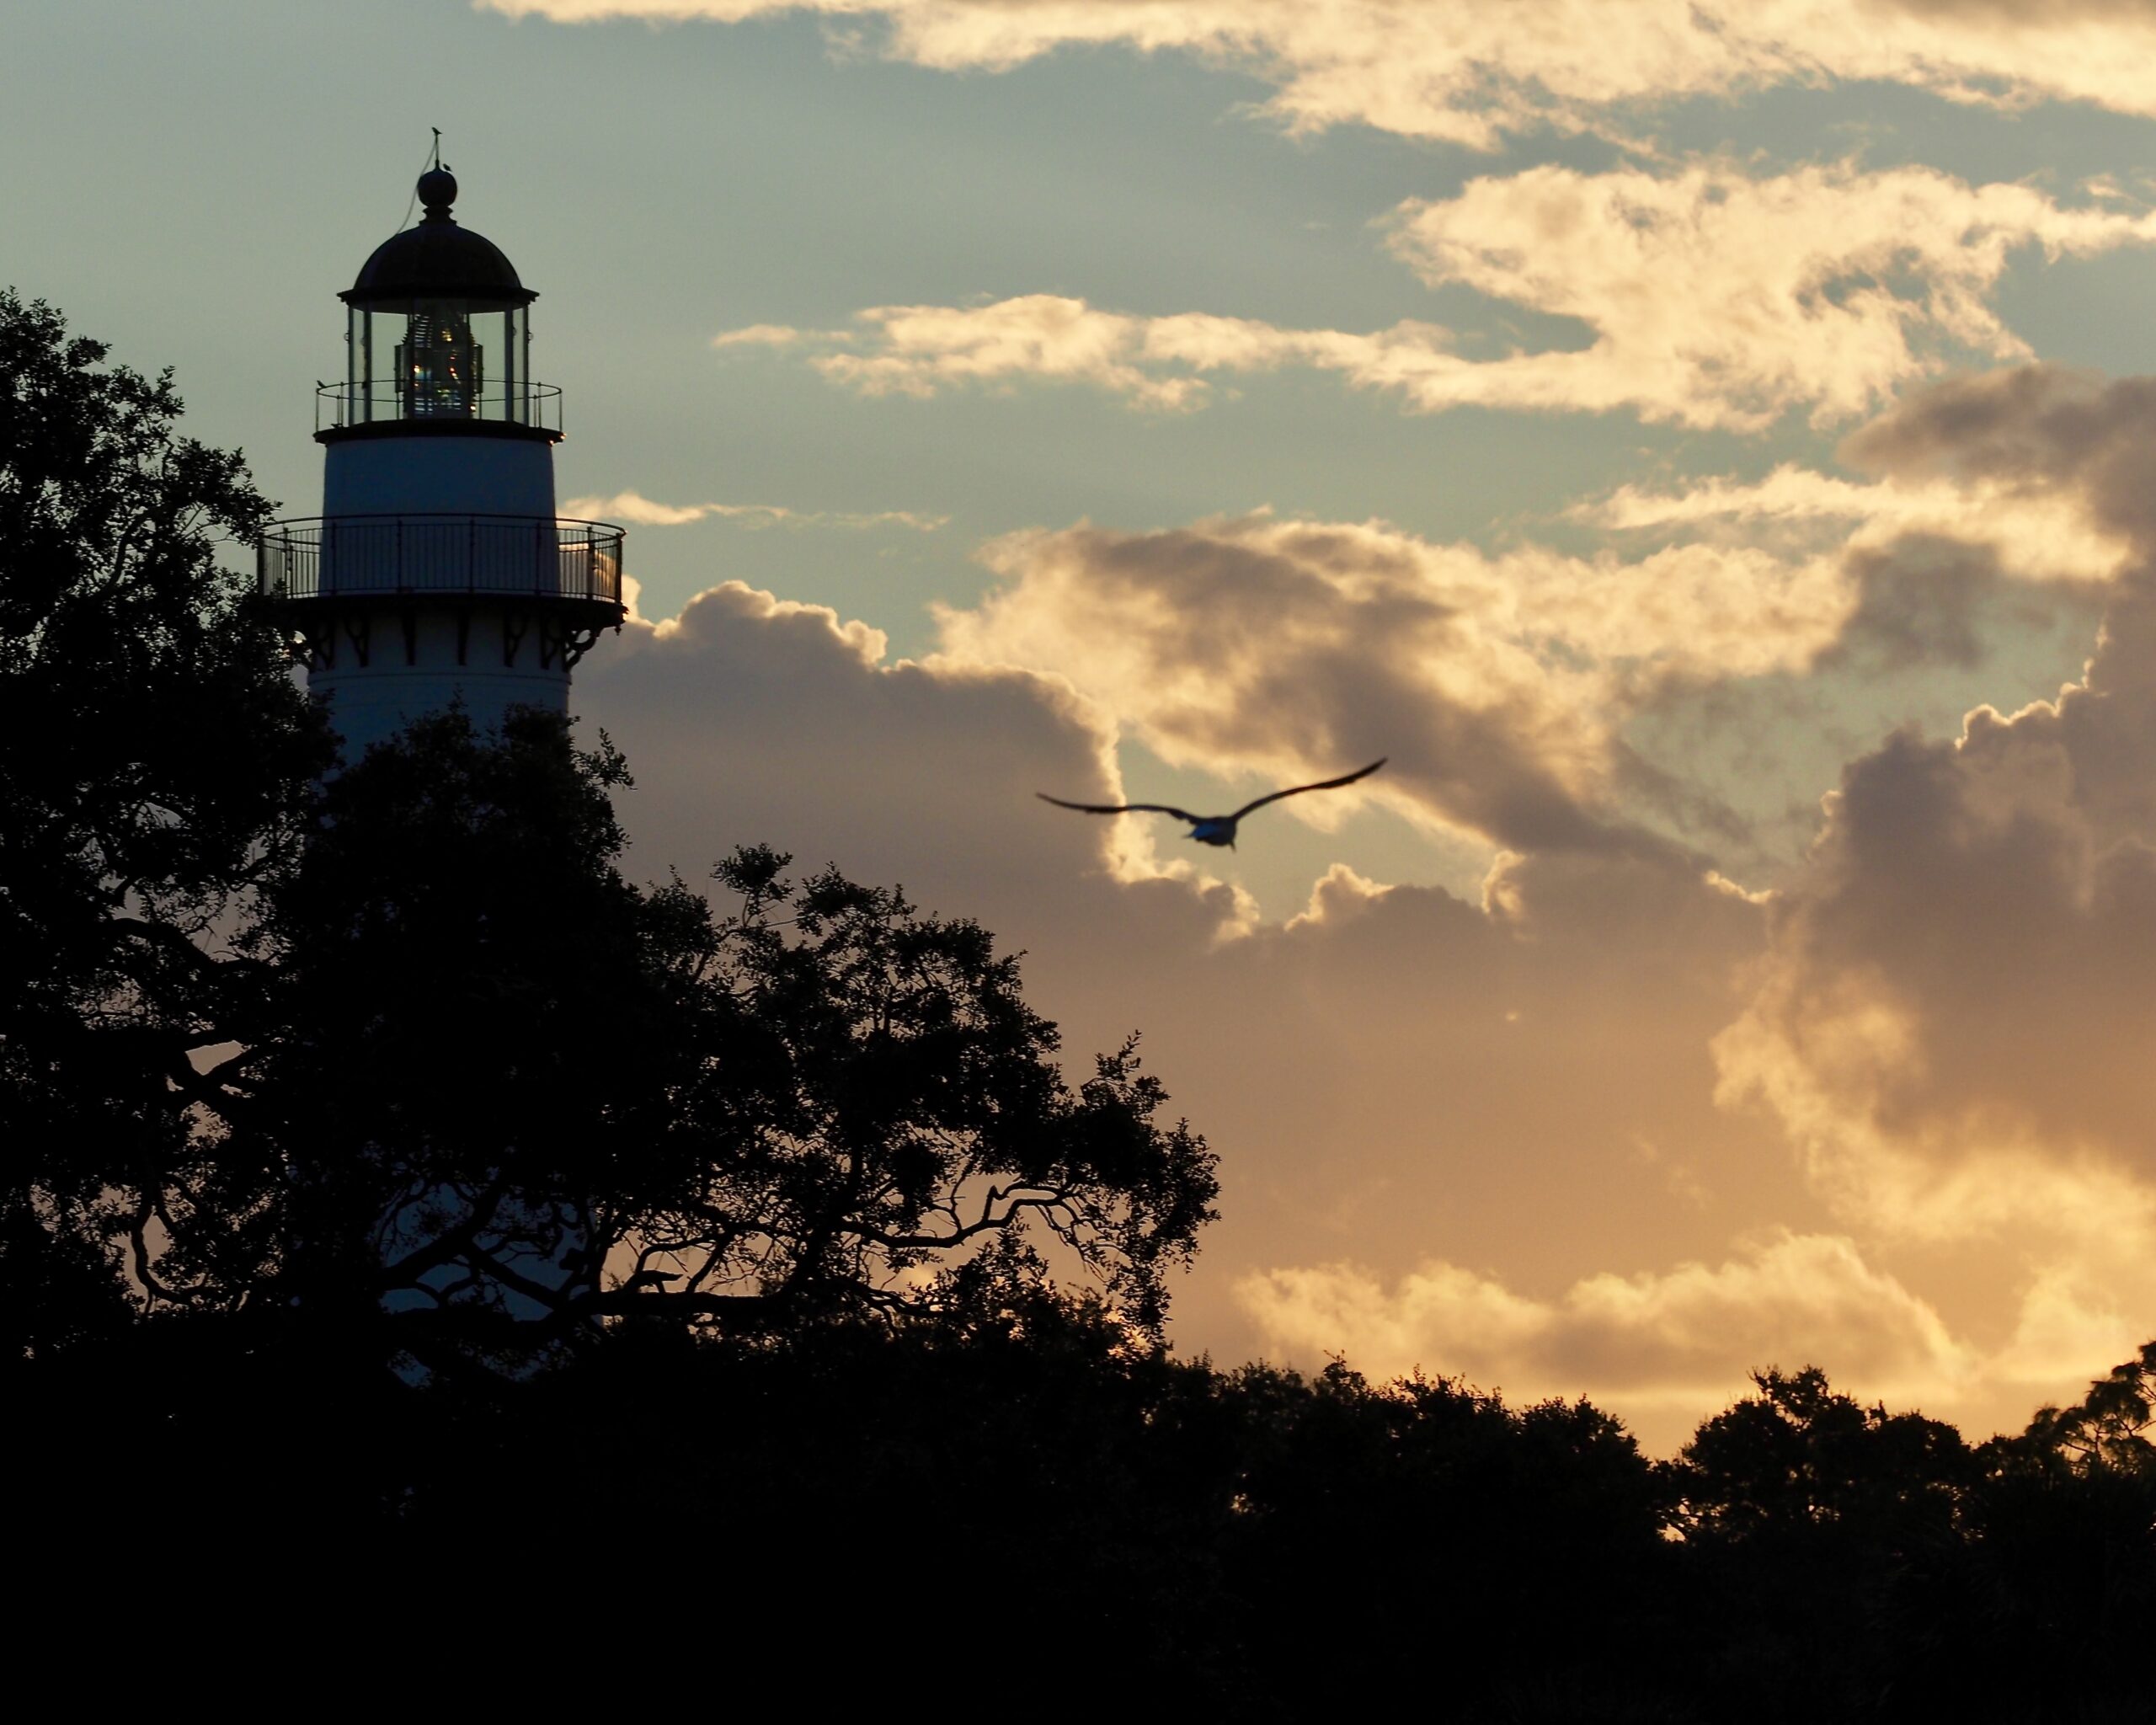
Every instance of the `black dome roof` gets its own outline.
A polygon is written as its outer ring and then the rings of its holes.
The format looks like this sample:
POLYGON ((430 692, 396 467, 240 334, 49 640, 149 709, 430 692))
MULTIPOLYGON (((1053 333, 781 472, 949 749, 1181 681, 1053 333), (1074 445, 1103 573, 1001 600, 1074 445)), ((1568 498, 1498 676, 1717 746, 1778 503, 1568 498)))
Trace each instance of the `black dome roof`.
POLYGON ((499 309, 529 304, 537 294, 523 287, 513 265, 500 249, 482 236, 456 223, 448 211, 457 193, 456 180, 445 170, 435 168, 421 177, 418 190, 425 205, 425 216, 418 225, 401 231, 377 248, 363 265, 352 287, 339 296, 348 302, 363 305, 431 297, 455 298, 473 302, 473 310, 499 309))

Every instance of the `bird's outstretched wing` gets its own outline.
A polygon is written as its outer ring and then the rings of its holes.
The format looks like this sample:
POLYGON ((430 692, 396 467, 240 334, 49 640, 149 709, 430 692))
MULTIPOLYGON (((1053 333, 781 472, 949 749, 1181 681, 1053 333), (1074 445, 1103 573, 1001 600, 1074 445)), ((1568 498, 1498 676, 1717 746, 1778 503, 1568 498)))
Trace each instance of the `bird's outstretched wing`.
POLYGON ((1171 805, 1151 804, 1097 805, 1083 804, 1067 801, 1037 793, 1037 797, 1058 807, 1097 814, 1116 814, 1129 812, 1162 812, 1184 821, 1195 823, 1202 818, 1171 805))
POLYGON ((1239 809, 1228 819, 1239 820, 1257 809, 1282 798, 1306 792, 1342 787, 1356 782, 1377 771, 1389 757, 1382 757, 1368 766, 1333 779, 1283 789, 1261 797, 1239 809))

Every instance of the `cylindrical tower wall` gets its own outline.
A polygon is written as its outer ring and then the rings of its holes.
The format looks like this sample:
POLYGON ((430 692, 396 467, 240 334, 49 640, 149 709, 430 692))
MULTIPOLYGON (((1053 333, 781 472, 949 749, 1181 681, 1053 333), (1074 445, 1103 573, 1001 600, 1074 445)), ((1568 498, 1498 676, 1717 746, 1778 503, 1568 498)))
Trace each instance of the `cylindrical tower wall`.
POLYGON ((326 446, 323 515, 326 517, 454 514, 531 517, 552 521, 556 513, 552 442, 542 437, 392 435, 341 439, 326 446))
POLYGON ((371 744, 390 738, 423 716, 460 703, 478 730, 497 730, 511 707, 529 705, 555 713, 567 713, 570 676, 565 657, 547 634, 547 619, 531 615, 531 607, 479 599, 451 610, 437 601, 409 606, 375 606, 340 617, 333 663, 316 665, 308 673, 308 689, 325 700, 348 762, 356 761, 371 744))

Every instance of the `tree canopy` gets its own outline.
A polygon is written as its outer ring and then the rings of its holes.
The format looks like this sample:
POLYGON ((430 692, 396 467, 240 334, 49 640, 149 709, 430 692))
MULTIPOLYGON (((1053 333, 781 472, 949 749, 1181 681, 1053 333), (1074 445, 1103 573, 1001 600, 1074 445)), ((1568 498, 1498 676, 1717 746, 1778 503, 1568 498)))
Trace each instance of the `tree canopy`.
POLYGON ((624 839, 611 801, 631 780, 609 746, 580 751, 563 720, 531 711, 484 736, 458 711, 434 715, 330 777, 327 730, 294 684, 279 622, 219 553, 267 517, 239 460, 179 437, 172 382, 109 367, 45 307, 0 299, 0 945, 16 981, 0 1009, 11 1135, 37 1148, 13 1165, 0 1249, 35 1284, 14 1306, 31 1351, 125 1311, 275 1310, 376 1332, 395 1356, 541 1350, 623 1315, 760 1332, 841 1315, 899 1317, 1073 1277, 1097 1284, 1122 1322, 1157 1337, 1174 1268, 1188 1262, 1217 1194, 1214 1160, 1126 1044, 1068 1084, 1054 1027, 1025 1004, 1017 965, 982 928, 825 870, 795 881, 778 853, 745 847, 713 871, 725 914, 678 879, 639 888, 619 871, 624 839))
POLYGON ((1123 1322, 1158 1334, 1172 1268, 1188 1261, 1217 1191, 1212 1154, 1187 1127, 1159 1121, 1166 1095, 1126 1044, 1074 1089, 1060 1073, 1055 1028, 1024 1003, 1017 965, 975 922, 923 914, 894 891, 856 884, 829 868, 797 883, 779 853, 744 848, 714 870, 728 914, 677 879, 643 890, 618 873, 622 835, 608 798, 627 778, 611 751, 577 752, 560 721, 529 713, 488 740, 455 713, 427 720, 336 777, 322 797, 302 863, 269 890, 250 946, 275 979, 270 1018, 233 1070, 227 1143, 244 1166, 292 1168, 318 1275, 460 1330, 488 1312, 557 1335, 573 1324, 630 1314, 765 1332, 826 1316, 905 1314, 1045 1282, 1054 1269, 1096 1280, 1123 1322))
POLYGON ((694 884, 622 873, 626 761, 536 713, 486 735, 451 710, 331 775, 328 730, 292 681, 281 628, 222 554, 267 514, 238 461, 179 436, 172 384, 111 366, 47 308, 0 293, 0 1308, 19 1448, 4 1528, 31 1583, 22 1614, 77 1637, 124 1578, 125 1648, 191 1635, 162 1685, 299 1633, 391 1660, 402 1685, 590 1667, 618 1702, 630 1673, 692 1681, 718 1705, 787 1682, 825 1702, 1006 1716, 1015 1707, 1305 1720, 1385 1696, 1467 1722, 2116 1721, 2145 1717, 2156 1588, 2156 1342, 2019 1434, 1972 1445, 1945 1423, 1837 1393, 1823 1370, 1769 1368, 1667 1462, 1585 1400, 1518 1407, 1459 1380, 1182 1360, 1164 1342, 1168 1296, 1219 1195, 1214 1159, 1127 1043, 1067 1076, 1055 1029, 1023 1000, 1017 964, 978 925, 750 845, 694 884), (815 1658, 772 1663, 814 1632, 815 1658))
POLYGON ((35 1348, 113 1319, 140 1290, 152 1240, 167 1226, 158 1194, 203 1177, 192 1099, 242 971, 228 942, 262 881, 292 860, 312 779, 327 759, 325 734, 289 676, 276 624, 219 557, 223 543, 248 539, 268 514, 240 459, 179 435, 172 380, 103 366, 104 345, 68 335, 57 312, 0 291, 0 1130, 13 1152, 0 1211, 0 1280, 19 1348, 35 1348))

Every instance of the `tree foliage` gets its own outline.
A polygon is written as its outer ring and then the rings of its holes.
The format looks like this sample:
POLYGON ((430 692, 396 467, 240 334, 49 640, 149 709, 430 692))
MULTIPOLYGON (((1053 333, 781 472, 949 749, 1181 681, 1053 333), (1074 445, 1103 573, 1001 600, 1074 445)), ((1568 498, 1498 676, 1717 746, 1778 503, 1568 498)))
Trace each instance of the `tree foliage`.
POLYGON ((610 1672, 686 1677, 723 1706, 814 1626, 819 1700, 1005 1716, 1018 1706, 1303 1720, 1396 1694, 1440 1717, 1479 1722, 2115 1721, 2146 1717, 2156 1582, 2156 1342, 2020 1434, 1972 1448, 1944 1423, 1839 1395, 1820 1370, 1764 1370, 1670 1463, 1649 1462, 1617 1420, 1583 1401, 1517 1407, 1460 1381, 1178 1361, 1161 1341, 1167 1291, 1218 1198, 1214 1161, 1125 1044, 1077 1081, 986 931, 762 848, 737 850, 705 891, 623 876, 625 763, 533 713, 487 736, 451 711, 327 778, 327 735, 285 668, 279 629, 219 556, 267 512, 238 462, 179 437, 171 384, 111 367, 47 309, 0 294, 0 1120, 12 1157, 0 1194, 0 1375, 24 1409, 3 1529, 42 1609, 74 1637, 117 1572, 130 1583, 130 1646, 193 1630, 177 1670, 260 1659, 265 1633, 333 1632, 379 1659, 384 1599, 412 1596, 432 1616, 392 1653, 401 1680, 501 1670, 540 1611, 610 1672), (232 1610, 233 1567, 274 1577, 232 1610))
POLYGON ((2047 1406, 2038 1410, 2019 1445, 2011 1446, 2011 1453, 2083 1474, 2105 1470, 2156 1479, 2156 1443, 2149 1434, 2156 1427, 2156 1340, 2091 1385, 2081 1402, 2064 1408, 2047 1406))
POLYGON ((976 923, 925 915, 897 894, 825 871, 796 884, 775 852, 741 850, 715 871, 734 906, 723 919, 680 881, 639 890, 617 872, 622 839, 608 798, 627 778, 611 751, 576 752, 561 721, 528 713, 490 740, 456 713, 427 720, 340 775, 324 793, 303 863, 271 890, 252 941, 277 980, 271 1019, 234 1067, 229 1151, 245 1167, 294 1168, 313 1277, 467 1330, 481 1313, 540 1321, 535 1336, 625 1314, 763 1330, 863 1311, 899 1316, 1042 1282, 1054 1268, 1095 1277, 1125 1322, 1156 1333, 1171 1268, 1188 1260, 1217 1191, 1211 1153, 1186 1127, 1158 1121, 1166 1095, 1126 1044, 1074 1090, 1058 1069, 1056 1030, 1023 1002, 1017 965, 976 923))
POLYGON ((254 889, 291 855, 310 780, 326 758, 326 740, 289 676, 275 623, 219 559, 223 543, 251 537, 268 512, 239 459, 179 435, 172 380, 104 366, 104 345, 68 334, 57 312, 0 291, 0 1130, 12 1150, 0 1220, 0 1282, 21 1348, 46 1345, 125 1312, 127 1300, 110 1274, 125 1252, 140 1268, 163 1224, 156 1195, 197 1161, 191 1107, 199 1061, 217 1042, 236 971, 221 947, 254 889))
POLYGON ((272 1311, 388 1357, 532 1359, 623 1316, 760 1331, 868 1312, 890 1317, 1006 1299, 1058 1274, 1091 1279, 1137 1332, 1159 1333, 1171 1270, 1187 1261, 1217 1193, 1210 1151, 1183 1126, 1159 1119, 1166 1096, 1126 1044, 1073 1088, 1059 1071, 1055 1028, 1024 1003, 1017 967, 983 929, 825 871, 795 884, 775 852, 744 849, 717 871, 728 916, 678 880, 643 889, 624 879, 613 797, 630 782, 611 749, 579 751, 563 721, 531 712, 483 736, 460 712, 437 714, 329 777, 327 730, 294 685, 278 622, 219 553, 252 537, 268 513, 239 460, 179 436, 172 382, 111 366, 47 308, 0 301, 0 902, 2 1125, 19 1146, 0 1216, 0 1275, 18 1279, 19 1352, 51 1348, 133 1316, 272 1311))
POLYGON ((714 871, 739 908, 693 946, 707 1033, 695 1079, 675 1101, 677 1140, 688 1147, 607 1231, 635 1245, 638 1275, 678 1275, 682 1295, 753 1289, 766 1300, 890 1308, 1034 1278, 1053 1251, 1099 1278, 1118 1311, 1144 1331, 1156 1333, 1165 1314, 1165 1270, 1187 1263, 1217 1193, 1212 1156, 1185 1125, 1161 1126, 1164 1089, 1139 1067, 1134 1040, 1096 1060, 1093 1075, 1072 1091, 1056 1068, 1057 1030, 1023 1002, 1016 964, 974 921, 923 916, 898 891, 861 886, 828 869, 796 885, 783 875, 790 858, 760 847, 737 852, 714 871))
POLYGON ((1890 1413, 1881 1404, 1869 1408, 1831 1390, 1824 1371, 1809 1365, 1791 1375, 1775 1369, 1753 1374, 1758 1393, 1705 1422, 1683 1453, 1678 1472, 1692 1533, 1737 1538, 1834 1528, 1900 1528, 1913 1535, 1951 1516, 1953 1489, 1973 1474, 1967 1448, 1953 1427, 1917 1413, 1890 1413))

